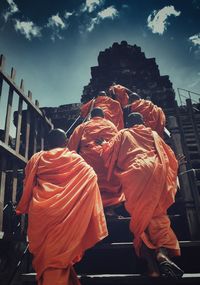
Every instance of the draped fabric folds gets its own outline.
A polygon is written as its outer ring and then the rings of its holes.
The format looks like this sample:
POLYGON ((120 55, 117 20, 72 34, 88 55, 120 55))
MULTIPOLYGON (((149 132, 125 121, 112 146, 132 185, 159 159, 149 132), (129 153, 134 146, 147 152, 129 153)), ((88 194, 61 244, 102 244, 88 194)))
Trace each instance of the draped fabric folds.
POLYGON ((96 173, 98 178, 98 183, 104 207, 118 204, 126 199, 122 191, 122 187, 120 182, 117 176, 113 174, 108 181, 106 178, 107 176, 107 170, 104 164, 103 160, 101 156, 101 147, 94 142, 98 139, 103 139, 108 141, 112 138, 118 133, 117 129, 112 122, 101 117, 94 117, 89 121, 80 125, 75 129, 68 142, 68 149, 77 151, 81 155, 88 164, 92 166, 96 173))
POLYGON ((42 151, 34 155, 27 164, 24 185, 24 192, 16 210, 17 214, 28 213, 28 229, 29 247, 30 251, 33 255, 33 266, 37 273, 38 284, 47 285, 52 276, 64 279, 55 284, 79 284, 76 274, 73 274, 73 264, 80 260, 85 250, 91 247, 107 235, 107 228, 100 195, 97 183, 97 178, 95 173, 91 167, 75 152, 71 152, 66 148, 56 148, 49 151, 42 151), (72 278, 74 280, 64 280, 72 278))
POLYGON ((102 108, 102 109, 104 112, 105 119, 107 119, 113 123, 117 128, 119 130, 120 130, 124 127, 123 116, 123 112, 119 102, 116 101, 109 97, 105 96, 98 96, 98 97, 81 106, 81 117, 85 118, 86 117, 88 116, 92 108, 96 108, 97 107, 102 108))
POLYGON ((129 100, 129 96, 128 95, 125 87, 121 85, 118 84, 111 86, 109 89, 110 92, 115 95, 115 100, 117 100, 120 104, 123 109, 126 105, 128 105, 129 100))
POLYGON ((144 119, 144 124, 146 127, 150 127, 151 129, 155 131, 162 137, 163 137, 164 133, 164 129, 166 122, 166 118, 164 113, 162 109, 148 100, 140 99, 135 101, 130 105, 130 111, 133 112, 138 112, 142 114, 144 119))
POLYGON ((122 130, 108 143, 104 144, 102 153, 105 163, 108 168, 108 178, 114 172, 119 178, 122 184, 126 199, 125 205, 127 210, 131 216, 130 228, 134 235, 134 246, 138 255, 140 254, 141 241, 143 240, 146 245, 151 248, 157 248, 162 246, 168 248, 171 255, 180 255, 180 249, 177 239, 170 226, 170 222, 167 214, 167 210, 172 203, 174 203, 176 191, 177 165, 177 161, 173 152, 156 133, 149 128, 147 128, 142 125, 137 125, 129 129, 122 130))

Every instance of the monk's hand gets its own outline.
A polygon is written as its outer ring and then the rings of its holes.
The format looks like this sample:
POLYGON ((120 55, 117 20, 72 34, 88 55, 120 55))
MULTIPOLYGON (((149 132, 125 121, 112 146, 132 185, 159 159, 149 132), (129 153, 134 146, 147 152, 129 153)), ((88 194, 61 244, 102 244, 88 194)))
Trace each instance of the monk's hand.
POLYGON ((179 168, 182 164, 185 164, 187 162, 184 154, 179 154, 177 156, 178 164, 179 168))
POLYGON ((99 138, 95 140, 95 142, 97 145, 101 145, 105 143, 106 142, 103 138, 99 138))

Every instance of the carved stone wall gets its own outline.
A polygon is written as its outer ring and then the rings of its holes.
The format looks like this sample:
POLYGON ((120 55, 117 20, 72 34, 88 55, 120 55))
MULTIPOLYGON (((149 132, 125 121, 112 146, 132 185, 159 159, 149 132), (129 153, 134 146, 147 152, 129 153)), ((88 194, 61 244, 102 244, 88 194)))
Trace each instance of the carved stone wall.
POLYGON ((97 95, 99 91, 104 90, 106 91, 113 82, 123 85, 133 91, 138 93, 143 98, 150 97, 152 101, 159 106, 164 107, 173 106, 175 95, 172 85, 167 75, 160 75, 159 69, 154 58, 146 58, 144 52, 141 51, 141 48, 135 45, 130 45, 125 41, 123 41, 119 44, 115 43, 109 48, 99 53, 98 60, 98 66, 91 67, 91 78, 89 84, 84 87, 83 94, 81 100, 84 103, 97 95))
MULTIPOLYGON (((48 118, 51 118, 52 124, 53 122, 55 128, 61 128, 66 131, 68 130, 73 123, 78 117, 80 112, 80 103, 76 103, 74 104, 70 104, 62 105, 58 107, 47 107, 41 108, 45 114, 48 118)), ((79 121, 76 122, 78 123, 74 126, 78 125, 79 121)))

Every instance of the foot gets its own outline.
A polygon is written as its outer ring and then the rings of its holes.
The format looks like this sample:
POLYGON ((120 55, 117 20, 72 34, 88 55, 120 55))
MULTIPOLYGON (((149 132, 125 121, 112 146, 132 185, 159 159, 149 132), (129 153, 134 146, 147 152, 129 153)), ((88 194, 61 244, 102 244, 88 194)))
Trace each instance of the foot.
POLYGON ((159 263, 164 262, 162 261, 167 261, 169 260, 167 250, 166 248, 160 248, 156 250, 156 259, 158 262, 159 263))
POLYGON ((156 277, 160 277, 160 273, 156 271, 152 272, 149 272, 148 270, 148 277, 154 277, 152 278, 156 277))
POLYGON ((183 270, 180 269, 175 263, 171 261, 167 255, 167 249, 163 248, 159 248, 161 249, 158 249, 156 254, 156 258, 159 264, 159 267, 161 274, 167 277, 180 278, 184 274, 183 270))
POLYGON ((146 274, 150 277, 159 277, 160 275, 159 267, 158 266, 155 255, 155 251, 149 248, 143 243, 142 242, 141 251, 141 257, 145 259, 147 263, 147 267, 148 273, 146 274))

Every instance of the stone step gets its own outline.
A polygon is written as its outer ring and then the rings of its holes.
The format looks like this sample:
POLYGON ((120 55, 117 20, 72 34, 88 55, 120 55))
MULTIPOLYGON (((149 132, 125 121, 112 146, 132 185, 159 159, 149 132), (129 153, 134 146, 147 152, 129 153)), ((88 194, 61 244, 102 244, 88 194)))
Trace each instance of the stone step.
POLYGON ((194 160, 191 160, 191 163, 190 161, 192 168, 196 169, 200 169, 200 159, 192 159, 194 160))
POLYGON ((191 143, 197 143, 197 142, 196 138, 192 135, 187 134, 189 135, 188 136, 186 135, 184 136, 187 144, 189 145, 191 143))
MULTIPOLYGON (((121 242, 132 241, 133 239, 133 235, 130 231, 129 229, 130 217, 122 217, 124 218, 112 219, 107 218, 107 223, 109 234, 103 241, 104 243, 113 242, 121 242)), ((178 206, 176 203, 176 207, 175 204, 173 209, 173 207, 169 210, 171 213, 169 216, 170 218, 172 228, 176 234, 177 238, 180 240, 185 240, 189 239, 189 232, 187 224, 186 218, 184 215, 176 214, 172 213, 176 211, 178 206)), ((179 205, 180 208, 182 206, 180 205, 179 205)))
POLYGON ((191 144, 193 143, 188 143, 187 146, 188 150, 191 151, 198 151, 199 146, 198 143, 195 143, 191 144))
POLYGON ((107 285, 123 285, 130 284, 128 285, 134 284, 149 285, 163 284, 165 285, 174 284, 172 285, 179 284, 199 284, 200 280, 200 274, 186 274, 180 279, 166 278, 162 277, 158 278, 151 278, 135 274, 130 275, 122 274, 115 274, 111 275, 99 275, 93 276, 95 275, 82 276, 80 279, 82 285, 94 285, 98 284, 107 285))
MULTIPOLYGON (((133 248, 132 242, 128 242, 124 243, 115 243, 105 244, 101 243, 86 252, 84 257, 81 262, 76 265, 76 269, 79 274, 87 274, 116 273, 114 274, 121 273, 131 274, 136 273, 143 274, 146 270, 146 266, 144 262, 137 257, 133 248)), ((183 269, 185 273, 200 273, 200 263, 198 262, 200 254, 200 241, 180 241, 181 253, 182 253, 181 257, 174 258, 174 261, 183 269)))
MULTIPOLYGON (((110 274, 88 275, 78 275, 79 278, 82 285, 95 285, 99 284, 104 285, 129 285, 133 284, 148 285, 152 285, 161 284, 166 285, 185 284, 189 285, 196 284, 200 285, 200 274, 193 274, 189 273, 191 274, 184 274, 181 279, 166 278, 168 277, 151 278, 143 276, 139 274, 110 274)), ((29 284, 30 285, 36 285, 35 277, 35 273, 31 273, 29 274, 22 274, 21 277, 21 285, 29 284)))
MULTIPOLYGON (((146 266, 145 262, 137 257, 133 248, 133 242, 127 242, 125 243, 112 243, 108 244, 100 243, 93 248, 86 251, 84 257, 80 262, 75 265, 75 269, 77 274, 81 275, 94 274, 92 275, 101 274, 144 274, 146 271, 146 266)), ((181 253, 181 257, 177 257, 173 259, 175 263, 183 269, 185 273, 200 273, 200 263, 198 262, 200 254, 200 241, 180 241, 181 253)), ((25 272, 30 273, 34 271, 30 268, 30 270, 25 272)))
POLYGON ((193 160, 199 159, 200 161, 200 154, 198 150, 197 151, 193 151, 189 150, 188 153, 191 160, 195 159, 193 160))

